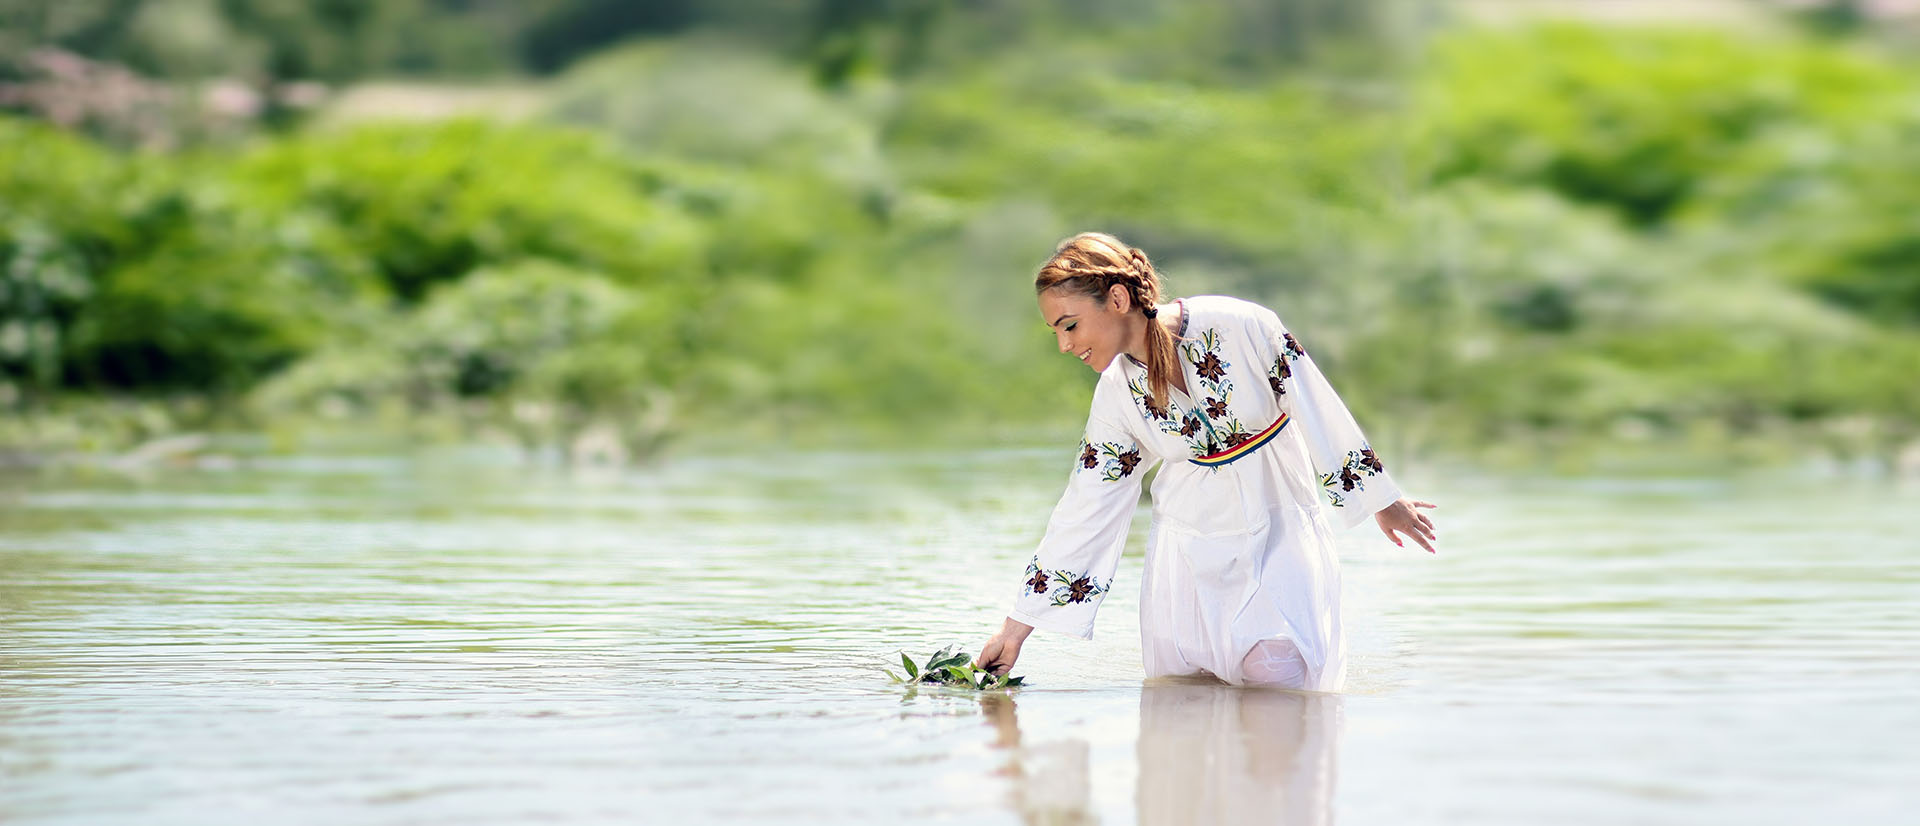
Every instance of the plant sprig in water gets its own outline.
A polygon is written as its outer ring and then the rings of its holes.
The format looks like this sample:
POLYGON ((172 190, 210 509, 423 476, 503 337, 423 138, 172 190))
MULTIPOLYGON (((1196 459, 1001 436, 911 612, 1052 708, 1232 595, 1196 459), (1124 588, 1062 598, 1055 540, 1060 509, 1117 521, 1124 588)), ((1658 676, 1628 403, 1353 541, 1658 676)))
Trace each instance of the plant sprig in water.
POLYGON ((896 683, 930 683, 984 690, 1015 687, 1023 684, 1024 677, 1000 676, 974 666, 968 654, 949 645, 928 657, 924 665, 917 666, 912 658, 902 652, 899 658, 906 672, 905 678, 886 668, 887 675, 896 683))

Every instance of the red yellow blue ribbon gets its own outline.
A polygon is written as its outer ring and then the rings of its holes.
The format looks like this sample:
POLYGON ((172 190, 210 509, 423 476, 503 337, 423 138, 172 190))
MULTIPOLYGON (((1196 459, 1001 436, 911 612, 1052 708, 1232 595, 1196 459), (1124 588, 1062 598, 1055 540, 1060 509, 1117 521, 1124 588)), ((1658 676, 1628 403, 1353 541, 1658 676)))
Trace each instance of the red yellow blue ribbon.
POLYGON ((1283 412, 1280 417, 1271 425, 1245 442, 1233 447, 1214 453, 1192 458, 1189 461, 1195 464, 1208 467, 1216 467, 1230 463, 1248 455, 1269 441, 1289 423, 1289 416, 1283 412))

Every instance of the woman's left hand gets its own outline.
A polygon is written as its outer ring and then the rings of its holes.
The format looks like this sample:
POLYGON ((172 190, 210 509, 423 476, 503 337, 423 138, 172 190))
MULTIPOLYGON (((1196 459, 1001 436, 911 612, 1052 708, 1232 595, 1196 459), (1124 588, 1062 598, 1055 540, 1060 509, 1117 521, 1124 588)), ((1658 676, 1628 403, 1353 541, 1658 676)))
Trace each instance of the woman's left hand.
POLYGON ((1395 545, 1405 547, 1396 532, 1405 534, 1431 553, 1437 553, 1433 543, 1438 543, 1437 532, 1431 519, 1417 512, 1416 508, 1432 509, 1438 506, 1427 502, 1403 498, 1377 512, 1375 518, 1378 525, 1395 545))

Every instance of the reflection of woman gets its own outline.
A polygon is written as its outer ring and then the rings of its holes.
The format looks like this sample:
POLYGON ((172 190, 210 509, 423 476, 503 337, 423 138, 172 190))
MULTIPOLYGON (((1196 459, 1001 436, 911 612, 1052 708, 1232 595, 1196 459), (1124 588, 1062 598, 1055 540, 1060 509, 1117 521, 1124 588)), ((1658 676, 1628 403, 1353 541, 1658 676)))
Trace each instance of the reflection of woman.
MULTIPOLYGON (((1329 824, 1337 772, 1340 696, 1221 685, 1218 681, 1149 681, 1140 695, 1135 819, 1142 824, 1329 824)), ((995 774, 1011 781, 1009 803, 1025 823, 1071 824, 1099 822, 1091 797, 1089 742, 1077 736, 1033 744, 1022 737, 1015 698, 999 692, 983 692, 979 699, 983 713, 996 730, 995 748, 1007 753, 1007 761, 995 774)))
POLYGON ((1027 635, 1036 627, 1090 638, 1095 611, 1112 582, 1144 474, 1157 462, 1166 463, 1153 485, 1153 525, 1148 538, 1141 625, 1147 676, 1209 674, 1227 681, 1330 691, 1343 684, 1345 663, 1338 604, 1338 570, 1331 531, 1316 501, 1323 495, 1348 528, 1372 516, 1392 542, 1403 533, 1432 552, 1433 523, 1414 509, 1434 506, 1405 498, 1303 346, 1270 310, 1248 302, 1214 295, 1161 303, 1161 283, 1147 256, 1108 235, 1087 232, 1064 241, 1034 282, 1043 316, 1062 349, 1100 373, 1085 432, 1066 491, 1021 581, 1020 594, 1001 631, 984 645, 977 662, 1000 674, 1010 670, 1027 635))
POLYGON ((1071 738, 1038 744, 1024 744, 1019 726, 1016 701, 1002 692, 981 692, 979 704, 996 731, 995 747, 1010 751, 1008 764, 996 773, 1012 780, 1010 804, 1021 816, 1022 822, 1058 826, 1099 822, 1092 810, 1089 770, 1089 744, 1085 739, 1071 738))
POLYGON ((1336 779, 1339 696, 1254 689, 1238 689, 1216 684, 1147 684, 1142 693, 1139 743, 1138 822, 1142 824, 1321 824, 1330 822, 1330 807, 1336 779))

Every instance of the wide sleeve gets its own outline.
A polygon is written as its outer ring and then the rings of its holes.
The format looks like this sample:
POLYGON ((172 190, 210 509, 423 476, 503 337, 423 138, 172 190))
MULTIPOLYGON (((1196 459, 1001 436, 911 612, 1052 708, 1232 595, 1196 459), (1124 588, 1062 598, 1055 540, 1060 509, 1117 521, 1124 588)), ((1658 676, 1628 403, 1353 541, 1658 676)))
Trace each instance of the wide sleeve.
POLYGON ((1033 627, 1090 639, 1097 608, 1109 590, 1140 495, 1141 480, 1154 459, 1143 453, 1134 435, 1102 413, 1098 400, 1084 432, 1064 494, 1055 507, 1044 536, 1027 567, 1010 617, 1033 627))
POLYGON ((1289 417, 1289 424, 1304 440, 1318 483, 1325 494, 1327 504, 1345 527, 1351 528, 1403 496, 1352 415, 1302 345, 1271 311, 1262 310, 1259 316, 1261 344, 1269 359, 1268 380, 1282 413, 1289 417))

